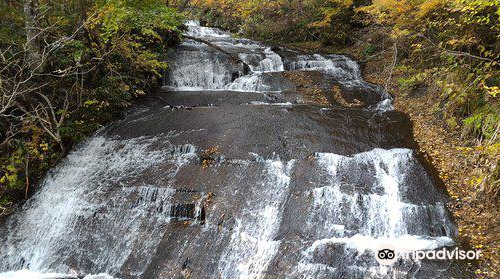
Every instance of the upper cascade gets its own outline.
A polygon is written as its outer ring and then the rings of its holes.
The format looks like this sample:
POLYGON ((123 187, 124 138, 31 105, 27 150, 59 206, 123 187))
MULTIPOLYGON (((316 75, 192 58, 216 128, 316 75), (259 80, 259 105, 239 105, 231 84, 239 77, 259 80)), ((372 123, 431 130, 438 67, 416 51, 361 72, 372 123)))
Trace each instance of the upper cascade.
MULTIPOLYGON (((362 79, 359 65, 351 59, 342 55, 303 54, 280 47, 270 47, 258 42, 246 39, 233 38, 230 33, 217 28, 200 26, 199 21, 193 20, 186 22, 188 29, 185 34, 198 40, 186 39, 177 50, 169 55, 169 67, 166 74, 164 87, 170 90, 190 91, 197 90, 223 90, 257 92, 277 92, 281 91, 278 80, 283 78, 272 74, 288 71, 321 71, 349 90, 363 90, 372 92, 372 95, 378 95, 378 101, 391 100, 390 96, 380 88, 366 82, 362 79), (261 75, 268 72, 269 75, 261 75)), ((376 108, 385 110, 392 109, 386 102, 384 106, 373 106, 376 108)))

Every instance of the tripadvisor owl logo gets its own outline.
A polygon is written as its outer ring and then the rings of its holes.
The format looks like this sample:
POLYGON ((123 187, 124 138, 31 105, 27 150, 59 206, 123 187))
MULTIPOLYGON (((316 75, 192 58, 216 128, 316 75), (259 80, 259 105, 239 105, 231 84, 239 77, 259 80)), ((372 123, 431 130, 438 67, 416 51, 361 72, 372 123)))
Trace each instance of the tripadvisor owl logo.
POLYGON ((430 260, 478 260, 481 254, 480 250, 475 251, 471 250, 467 251, 459 249, 458 247, 452 248, 447 248, 445 247, 438 250, 429 250, 425 251, 421 250, 406 249, 398 248, 389 243, 383 243, 376 247, 375 254, 376 260, 382 265, 392 265, 400 258, 407 260, 410 259, 418 261, 425 259, 430 260))
POLYGON ((382 265, 390 265, 396 262, 397 258, 398 258, 397 254, 398 252, 395 246, 391 244, 387 243, 382 243, 384 244, 379 245, 376 250, 375 253, 376 260, 382 265))

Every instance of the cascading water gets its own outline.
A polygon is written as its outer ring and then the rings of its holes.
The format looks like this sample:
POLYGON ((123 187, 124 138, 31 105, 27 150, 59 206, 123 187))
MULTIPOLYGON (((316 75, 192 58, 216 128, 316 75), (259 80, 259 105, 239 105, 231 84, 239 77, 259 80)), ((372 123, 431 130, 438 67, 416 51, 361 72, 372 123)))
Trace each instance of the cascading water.
MULTIPOLYGON (((320 180, 314 189, 310 191, 313 200, 306 226, 306 233, 311 235, 315 241, 304 251, 304 255, 294 272, 312 278, 340 278, 342 274, 349 274, 349 278, 356 278, 360 276, 358 257, 367 251, 374 251, 381 243, 391 243, 401 247, 406 247, 417 250, 435 249, 443 246, 452 245, 454 241, 450 238, 454 233, 454 228, 447 216, 444 205, 438 201, 424 205, 414 201, 408 191, 410 187, 420 187, 426 190, 433 187, 432 183, 423 175, 424 171, 414 159, 411 151, 407 149, 393 149, 389 150, 375 149, 369 152, 359 153, 352 157, 346 157, 328 153, 317 154, 320 180), (325 268, 324 259, 317 259, 317 255, 326 252, 332 246, 340 247, 336 252, 339 257, 346 259, 341 266, 325 268), (367 179, 366 175, 352 171, 361 169, 371 177, 367 179), (427 226, 415 226, 415 224, 424 224, 427 226), (422 173, 416 176, 411 172, 422 173)), ((371 270, 376 273, 381 271, 371 270)))
POLYGON ((219 262, 219 270, 223 278, 231 278, 237 273, 239 277, 246 278, 259 278, 263 276, 269 263, 279 247, 279 241, 275 241, 274 239, 279 229, 279 222, 283 209, 284 201, 288 194, 290 183, 290 173, 293 166, 293 160, 285 164, 278 160, 266 160, 262 161, 266 167, 264 174, 265 180, 260 183, 253 188, 248 198, 257 201, 251 203, 242 210, 241 216, 236 217, 236 225, 230 239, 230 243, 223 253, 219 262))
POLYGON ((171 146, 166 138, 134 139, 122 141, 111 140, 96 136, 83 144, 82 148, 70 154, 62 164, 47 177, 41 186, 42 190, 24 205, 23 212, 13 218, 3 229, 9 232, 2 244, 0 269, 18 269, 27 268, 38 271, 67 272, 72 268, 60 262, 77 262, 107 273, 116 273, 124 266, 128 266, 131 272, 140 274, 150 255, 141 253, 140 249, 135 249, 138 244, 148 250, 154 248, 159 241, 162 228, 170 220, 166 214, 173 188, 160 188, 147 182, 141 177, 161 164, 170 166, 169 171, 162 174, 167 179, 175 176, 175 172, 195 155, 193 146, 171 146), (162 140, 162 149, 152 150, 151 145, 162 140), (134 181, 140 181, 137 186, 119 187, 134 181), (99 231, 113 231, 111 235, 103 236, 99 231), (130 265, 126 262, 134 258, 138 259, 130 265), (82 255, 74 251, 84 250, 82 255))
POLYGON ((387 242, 419 250, 429 250, 455 245, 456 229, 445 207, 446 197, 437 187, 437 181, 415 151, 410 124, 404 115, 391 110, 391 99, 383 90, 362 80, 359 66, 349 58, 338 55, 305 54, 244 39, 233 39, 228 32, 187 22, 189 38, 170 54, 164 89, 152 94, 128 113, 125 118, 110 125, 74 149, 63 162, 45 177, 34 196, 0 224, 0 278, 84 278, 88 279, 137 278, 431 278, 469 278, 465 265, 451 261, 434 262, 402 260, 391 266, 382 266, 375 260, 374 251, 380 243, 387 242), (285 77, 290 71, 321 75, 323 86, 328 89, 337 86, 364 102, 360 107, 344 107, 333 97, 328 105, 311 102, 299 92, 299 86, 285 77))
POLYGON ((282 55, 273 51, 271 48, 252 41, 232 39, 229 34, 218 29, 198 26, 196 22, 189 22, 187 34, 191 36, 196 36, 216 45, 228 53, 218 51, 197 41, 188 40, 181 45, 181 49, 171 56, 174 66, 169 69, 168 74, 169 78, 165 85, 168 89, 187 90, 223 90, 246 91, 279 91, 284 88, 274 85, 275 81, 262 75, 267 72, 280 72, 294 70, 319 70, 324 71, 333 76, 341 83, 346 86, 356 87, 371 86, 361 79, 359 67, 355 62, 345 56, 337 55, 322 56, 318 54, 310 55, 297 54, 291 51, 283 50, 278 50, 282 55), (236 56, 249 66, 251 73, 244 75, 242 64, 232 61, 229 54, 236 56))

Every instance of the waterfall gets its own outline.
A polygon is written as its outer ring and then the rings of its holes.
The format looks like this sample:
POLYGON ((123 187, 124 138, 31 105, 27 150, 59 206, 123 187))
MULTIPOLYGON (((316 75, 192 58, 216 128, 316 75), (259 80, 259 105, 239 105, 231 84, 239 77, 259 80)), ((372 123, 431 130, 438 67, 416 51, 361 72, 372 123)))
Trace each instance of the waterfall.
POLYGON ((76 261, 106 273, 115 273, 132 258, 137 258, 137 262, 129 267, 133 273, 141 273, 150 256, 147 252, 159 243, 162 228, 170 221, 167 215, 163 214, 173 192, 172 188, 160 188, 156 185, 149 184, 140 177, 160 164, 167 164, 171 166, 169 172, 164 173, 165 177, 174 177, 179 168, 193 157, 194 147, 181 148, 169 144, 166 138, 140 138, 121 141, 107 139, 103 137, 93 137, 84 143, 83 147, 69 154, 63 162, 45 178, 38 193, 23 206, 23 212, 11 219, 5 226, 9 234, 2 239, 2 248, 0 252, 0 269, 6 270, 27 268, 41 272, 47 271, 71 274, 70 262, 76 261), (163 150, 153 150, 152 145, 162 140, 163 150), (137 187, 123 187, 122 184, 130 184, 134 181, 141 181, 137 187), (100 234, 101 231, 113 231, 111 235, 100 234), (83 253, 78 253, 80 247, 88 247, 83 253))
POLYGON ((427 278, 430 273, 437 278, 469 278, 465 264, 447 261, 421 261, 402 259, 390 266, 382 266, 375 259, 376 248, 382 243, 424 251, 456 246, 456 228, 446 208, 446 196, 438 186, 438 181, 417 152, 406 117, 392 109, 391 98, 384 90, 363 80, 359 65, 347 56, 310 54, 265 45, 256 41, 232 37, 230 33, 216 28, 202 27, 197 20, 186 22, 188 35, 201 40, 186 40, 169 54, 164 87, 146 97, 127 112, 124 118, 109 125, 74 148, 63 161, 42 179, 35 194, 0 224, 0 279, 76 279, 222 278, 227 279, 305 278, 323 279, 332 278, 427 278), (325 102, 309 102, 301 89, 310 85, 294 83, 286 77, 292 73, 316 76, 314 92, 326 87, 325 102), (332 87, 359 99, 362 106, 348 107, 337 104, 332 87))
POLYGON ((251 202, 248 206, 243 209, 242 216, 237 217, 236 225, 231 236, 230 242, 219 261, 219 269, 223 278, 261 278, 265 272, 269 263, 277 251, 279 246, 279 241, 274 240, 279 228, 284 201, 288 194, 290 183, 290 173, 293 166, 293 160, 285 164, 281 161, 267 160, 263 163, 265 163, 266 168, 263 174, 265 178, 252 191, 249 198, 251 202))
MULTIPOLYGON (((300 263, 294 271, 296 276, 303 275, 307 278, 321 278, 325 276, 338 276, 343 273, 349 274, 353 279, 359 271, 359 262, 350 260, 357 254, 363 254, 369 251, 374 252, 381 243, 392 243, 400 247, 406 247, 417 250, 429 250, 453 244, 454 227, 446 213, 444 205, 440 202, 425 205, 405 200, 406 186, 416 186, 411 173, 417 170, 423 171, 414 158, 411 149, 376 149, 349 157, 326 153, 317 154, 321 180, 320 185, 310 191, 313 200, 306 226, 308 234, 313 235, 315 240, 304 251, 300 263), (330 254, 330 246, 339 247, 336 254, 348 259, 340 266, 334 269, 328 268, 316 258, 317 254, 330 254), (354 170, 358 169, 368 173, 372 177, 366 185, 361 183, 363 176, 354 170), (428 228, 415 226, 415 224, 430 224, 428 228), (445 232, 444 236, 435 232, 445 232)), ((432 183, 423 175, 418 181, 420 188, 433 188, 432 183)), ((385 270, 372 270, 375 276, 382 276, 385 270)))
MULTIPOLYGON (((170 59, 173 66, 169 68, 167 75, 169 79, 163 85, 170 90, 227 90, 249 92, 281 91, 279 86, 275 86, 260 73, 292 71, 296 70, 317 71, 322 71, 335 78, 338 82, 347 87, 356 89, 370 87, 372 90, 376 88, 362 80, 360 70, 356 62, 342 55, 307 55, 299 54, 289 51, 281 55, 270 48, 257 42, 239 39, 231 39, 230 34, 219 29, 199 26, 197 21, 189 21, 187 35, 204 39, 226 51, 225 53, 196 41, 188 40, 181 45, 181 50, 171 54, 170 59), (231 59, 227 53, 237 54, 240 59, 249 66, 251 72, 243 75, 244 69, 243 65, 231 59)), ((379 94, 382 98, 378 101, 390 101, 390 95, 379 94)), ((382 108, 387 110, 390 106, 386 105, 382 108)))

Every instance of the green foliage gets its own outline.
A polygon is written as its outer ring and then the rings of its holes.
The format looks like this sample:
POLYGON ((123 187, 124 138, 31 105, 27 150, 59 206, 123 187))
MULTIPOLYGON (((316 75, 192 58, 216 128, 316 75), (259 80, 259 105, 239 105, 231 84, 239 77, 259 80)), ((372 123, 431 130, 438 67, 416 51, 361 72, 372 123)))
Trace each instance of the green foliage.
POLYGON ((169 8, 160 1, 156 0, 112 0, 102 1, 97 1, 96 9, 101 26, 102 36, 108 40, 120 33, 126 33, 132 31, 136 31, 141 32, 142 36, 151 36, 161 40, 162 36, 157 33, 162 30, 173 31, 177 31, 182 23, 182 18, 174 9, 169 8))
POLYGON ((357 22, 354 18, 354 7, 358 4, 350 0, 309 0, 305 1, 295 0, 288 1, 278 0, 259 1, 253 0, 222 0, 216 1, 207 0, 203 1, 193 1, 193 5, 199 7, 198 15, 206 24, 225 28, 237 32, 241 32, 243 35, 261 39, 285 42, 310 41, 312 40, 321 42, 324 46, 337 45, 345 45, 352 42, 350 34, 357 22))
POLYGON ((44 30, 40 35, 40 48, 50 50, 42 72, 34 77, 27 76, 27 69, 19 70, 24 64, 25 26, 22 1, 4 1, 0 3, 0 46, 6 58, 0 61, 0 86, 9 86, 2 79, 15 81, 14 77, 28 78, 24 85, 28 88, 38 88, 33 94, 20 97, 16 102, 25 108, 34 107, 45 101, 35 92, 41 92, 53 104, 55 117, 64 121, 51 131, 55 136, 49 134, 34 115, 21 117, 22 111, 16 107, 11 107, 2 115, 0 106, 0 206, 23 198, 26 183, 32 184, 60 159, 69 148, 86 137, 104 124, 120 116, 123 109, 129 106, 135 97, 143 95, 159 85, 159 78, 168 65, 164 61, 169 47, 179 42, 184 19, 176 10, 168 7, 160 0, 69 0, 38 0, 37 28, 44 30))
MULTIPOLYGON (((121 89, 133 96, 141 95, 144 91, 156 86, 154 82, 160 77, 161 73, 168 65, 163 61, 167 47, 178 42, 180 38, 180 34, 183 18, 173 9, 169 8, 157 0, 139 1, 109 0, 107 1, 98 1, 93 11, 97 19, 89 25, 90 33, 94 35, 90 44, 93 53, 99 53, 99 56, 108 56, 106 69, 111 75, 108 80, 104 81, 102 86, 106 88, 99 93, 109 96, 113 91, 121 96, 121 89)), ((109 103, 127 103, 130 96, 122 95, 122 101, 115 100, 109 103)))
POLYGON ((375 45, 371 44, 369 45, 365 48, 363 50, 363 55, 364 57, 368 57, 375 54, 375 53, 377 49, 375 45))
MULTIPOLYGON (((500 54, 500 1, 471 0, 407 0, 403 1, 391 0, 375 0, 371 5, 359 9, 372 15, 371 20, 380 25, 390 27, 392 39, 396 42, 399 48, 406 52, 406 60, 402 62, 408 64, 422 72, 433 69, 432 79, 427 79, 426 83, 434 82, 441 91, 441 106, 447 119, 463 119, 463 134, 483 138, 491 138, 496 132, 498 117, 500 74, 499 68, 500 54)), ((420 82, 417 74, 411 74, 410 78, 400 79, 399 84, 402 89, 407 89, 420 82)))
POLYGON ((499 132, 500 118, 500 108, 487 105, 476 111, 470 116, 463 120, 464 128, 464 133, 468 134, 472 134, 485 137, 487 139, 494 138, 495 134, 499 132))
POLYGON ((21 29, 24 25, 24 16, 22 12, 22 8, 21 3, 14 3, 14 5, 10 5, 3 1, 0 4, 0 17, 4 23, 0 25, 0 46, 3 50, 9 43, 17 45, 22 45, 24 42, 24 31, 21 29))
POLYGON ((411 75, 408 77, 403 77, 399 79, 398 80, 399 90, 405 93, 410 93, 415 90, 420 86, 425 85, 425 82, 428 77, 428 76, 427 72, 422 72, 415 74, 411 75))

